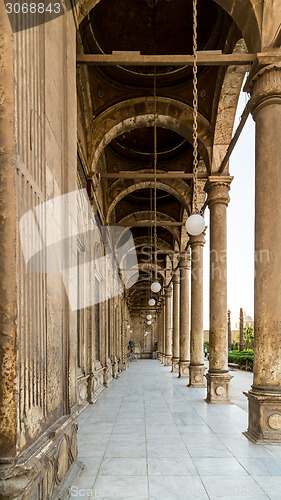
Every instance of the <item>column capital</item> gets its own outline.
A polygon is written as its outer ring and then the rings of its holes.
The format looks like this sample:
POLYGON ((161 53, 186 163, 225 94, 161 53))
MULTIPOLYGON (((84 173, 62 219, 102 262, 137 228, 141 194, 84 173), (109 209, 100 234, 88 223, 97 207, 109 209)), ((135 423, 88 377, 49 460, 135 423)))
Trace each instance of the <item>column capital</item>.
POLYGON ((174 271, 172 280, 173 282, 173 284, 179 284, 180 282, 180 274, 178 269, 174 271))
POLYGON ((210 176, 207 181, 204 188, 208 195, 207 203, 209 207, 213 204, 218 203, 228 205, 230 199, 229 195, 230 185, 234 177, 232 176, 210 176))
POLYGON ((190 252, 181 252, 179 256, 179 269, 181 269, 185 268, 189 269, 191 264, 191 257, 190 252))
POLYGON ((250 104, 251 110, 254 116, 255 112, 259 106, 265 106, 271 104, 273 99, 277 103, 281 104, 281 62, 271 64, 263 67, 254 75, 248 85, 247 89, 251 94, 251 99, 250 104))
POLYGON ((195 236, 191 236, 189 242, 191 248, 194 246, 204 246, 205 242, 206 242, 205 237, 205 230, 199 235, 195 236))
POLYGON ((165 289, 165 298, 168 298, 172 296, 172 290, 171 286, 167 287, 165 289))

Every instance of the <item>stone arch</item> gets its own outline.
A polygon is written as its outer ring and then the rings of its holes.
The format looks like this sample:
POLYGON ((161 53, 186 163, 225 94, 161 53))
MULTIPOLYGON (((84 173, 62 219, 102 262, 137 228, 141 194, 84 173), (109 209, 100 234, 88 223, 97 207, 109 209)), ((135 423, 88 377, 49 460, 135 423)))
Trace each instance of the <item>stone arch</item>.
MULTIPOLYGON (((231 16, 239 28, 246 42, 249 52, 258 52, 261 48, 262 43, 261 36, 261 30, 263 15, 263 1, 259 0, 213 0, 231 16)), ((101 0, 80 0, 77 4, 77 13, 78 23, 79 25, 88 14, 101 0)))
POLYGON ((239 28, 246 43, 249 52, 257 52, 261 50, 261 31, 263 11, 263 1, 259 0, 213 0, 231 16, 239 28))
MULTIPOLYGON (((90 160, 91 170, 90 175, 93 175, 96 170, 99 158, 105 147, 116 137, 125 132, 138 128, 153 126, 154 122, 154 98, 150 96, 135 98, 120 102, 112 106, 102 113, 94 120, 91 133, 91 145, 90 160)), ((157 126, 175 131, 180 135, 192 143, 193 109, 188 105, 174 99, 163 97, 157 97, 157 126)), ((210 165, 210 157, 212 142, 212 132, 210 124, 203 116, 199 114, 198 119, 199 141, 199 149, 202 156, 208 169, 210 165)))
MULTIPOLYGON (((214 137, 211 169, 213 174, 219 171, 221 163, 226 153, 232 138, 234 122, 236 114, 238 102, 243 81, 246 71, 246 66, 229 66, 226 72, 221 87, 214 129, 214 137)), ((237 43, 233 52, 238 53, 248 52, 244 39, 240 39, 237 43)))
MULTIPOLYGON (((135 237, 134 239, 135 247, 138 248, 145 246, 150 246, 151 241, 151 237, 149 236, 142 236, 138 237, 135 237)), ((172 246, 166 241, 158 237, 157 236, 157 240, 158 248, 165 252, 165 251, 169 252, 173 250, 172 246)))
MULTIPOLYGON (((142 284, 147 284, 148 280, 147 281, 146 273, 153 273, 154 276, 154 268, 152 264, 149 264, 145 263, 143 264, 138 264, 138 266, 132 268, 130 276, 126 284, 128 290, 135 288, 139 288, 142 284), (138 277, 137 281, 135 281, 137 277, 138 277)), ((160 279, 162 284, 166 283, 165 282, 165 270, 162 268, 158 267, 157 270, 157 275, 158 279, 160 279)))
MULTIPOLYGON (((110 222, 110 219, 112 212, 118 203, 127 195, 137 190, 155 187, 154 181, 142 181, 135 183, 133 181, 129 182, 123 179, 119 179, 110 185, 107 192, 108 207, 107 214, 107 222, 110 222)), ((192 194, 191 196, 190 188, 184 181, 177 179, 173 180, 161 180, 156 183, 156 188, 167 192, 179 200, 188 213, 190 213, 190 205, 192 194)))
MULTIPOLYGON (((116 244, 120 241, 123 235, 128 229, 133 227, 136 222, 151 222, 151 211, 139 211, 128 215, 122 218, 118 223, 119 225, 126 224, 126 227, 124 227, 124 231, 120 232, 118 240, 116 244)), ((175 240, 180 244, 180 231, 178 227, 172 226, 166 226, 167 231, 171 233, 175 240)), ((174 218, 158 211, 156 213, 156 221, 178 222, 174 218)))
MULTIPOLYGON (((139 263, 138 266, 138 268, 140 272, 147 271, 151 272, 153 274, 153 278, 155 272, 154 263, 139 263)), ((159 275, 164 283, 165 280, 165 269, 163 269, 163 267, 158 266, 157 269, 157 275, 159 275)), ((144 281, 143 282, 147 281, 145 278, 145 276, 140 275, 140 279, 137 281, 140 282, 144 281)), ((136 270, 137 272, 137 267, 136 270)))

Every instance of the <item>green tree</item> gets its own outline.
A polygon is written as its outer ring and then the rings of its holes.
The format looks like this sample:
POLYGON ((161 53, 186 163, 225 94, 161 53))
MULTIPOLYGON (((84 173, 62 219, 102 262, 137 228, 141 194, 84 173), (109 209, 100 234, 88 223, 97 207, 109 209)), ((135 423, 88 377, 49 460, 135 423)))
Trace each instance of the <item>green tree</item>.
POLYGON ((248 325, 244 327, 244 341, 245 349, 253 349, 254 347, 254 328, 248 325))

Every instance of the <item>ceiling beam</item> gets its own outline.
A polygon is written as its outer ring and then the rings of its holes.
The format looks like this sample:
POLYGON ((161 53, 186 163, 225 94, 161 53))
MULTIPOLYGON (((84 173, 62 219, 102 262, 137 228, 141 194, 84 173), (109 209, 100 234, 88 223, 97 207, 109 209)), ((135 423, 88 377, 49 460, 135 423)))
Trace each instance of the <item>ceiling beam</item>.
MULTIPOLYGON (((194 62, 194 58, 193 55, 143 55, 137 52, 133 53, 127 52, 115 52, 111 54, 77 54, 77 64, 100 65, 120 65, 125 66, 129 65, 140 66, 192 66, 194 62)), ((248 65, 261 56, 263 57, 263 64, 268 64, 267 59, 271 57, 270 62, 276 53, 256 54, 240 53, 224 54, 220 51, 197 51, 197 65, 211 66, 248 65)))
MULTIPOLYGON (((154 173, 139 173, 136 171, 121 171, 123 172, 111 173, 101 173, 96 175, 103 179, 137 179, 154 180, 154 173)), ((181 171, 175 171, 173 172, 172 171, 165 173, 156 173, 156 180, 165 179, 192 179, 194 174, 190 173, 184 173, 181 171)), ((202 179, 206 179, 208 178, 207 174, 198 173, 198 178, 202 179)))
MULTIPOLYGON (((152 221, 143 221, 145 222, 137 221, 133 221, 131 222, 125 222, 121 223, 107 224, 110 226, 133 227, 154 227, 156 222, 152 221)), ((186 224, 184 222, 164 221, 157 221, 155 226, 166 227, 164 226, 169 227, 177 226, 178 227, 183 226, 186 224)))

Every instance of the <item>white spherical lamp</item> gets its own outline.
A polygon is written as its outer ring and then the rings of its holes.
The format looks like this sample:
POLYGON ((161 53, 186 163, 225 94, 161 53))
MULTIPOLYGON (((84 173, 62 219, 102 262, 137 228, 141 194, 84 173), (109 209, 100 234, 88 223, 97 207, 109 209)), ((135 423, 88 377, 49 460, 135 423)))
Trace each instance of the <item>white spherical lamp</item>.
POLYGON ((152 315, 150 314, 147 315, 147 320, 151 320, 152 319, 152 315))
POLYGON ((133 333, 133 330, 131 328, 130 333, 133 333))
POLYGON ((187 219, 186 224, 186 229, 187 233, 193 236, 195 236, 199 235, 204 231, 205 227, 205 221, 203 217, 198 213, 194 213, 187 219))
POLYGON ((128 329, 130 329, 130 325, 128 323, 127 328, 128 329))
POLYGON ((155 283, 154 281, 151 285, 151 288, 152 292, 157 293, 161 290, 161 286, 160 283, 159 283, 155 281, 155 283))
POLYGON ((151 321, 149 321, 151 320, 147 321, 147 325, 151 325, 151 321))
POLYGON ((154 306, 155 304, 155 299, 149 299, 148 303, 149 305, 150 306, 154 306))

